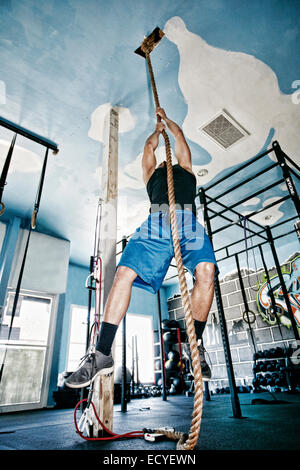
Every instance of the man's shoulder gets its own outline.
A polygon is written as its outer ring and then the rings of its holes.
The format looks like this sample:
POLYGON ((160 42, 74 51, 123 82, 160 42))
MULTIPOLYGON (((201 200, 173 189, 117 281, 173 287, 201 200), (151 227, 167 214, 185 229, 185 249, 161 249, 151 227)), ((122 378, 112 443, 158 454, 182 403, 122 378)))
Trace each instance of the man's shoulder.
POLYGON ((188 172, 194 176, 195 176, 195 173, 193 172, 192 165, 183 165, 181 164, 180 166, 179 162, 176 166, 183 169, 188 172))

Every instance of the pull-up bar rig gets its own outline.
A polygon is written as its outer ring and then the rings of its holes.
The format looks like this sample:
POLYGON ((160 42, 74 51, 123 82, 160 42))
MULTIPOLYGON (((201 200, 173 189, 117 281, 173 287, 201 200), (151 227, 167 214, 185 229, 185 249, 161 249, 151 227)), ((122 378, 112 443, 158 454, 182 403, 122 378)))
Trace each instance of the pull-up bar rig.
MULTIPOLYGON (((299 340, 299 331, 292 310, 286 286, 283 277, 274 242, 275 240, 288 235, 296 231, 299 238, 298 227, 295 222, 295 229, 274 237, 270 226, 264 226, 251 218, 254 216, 291 198, 297 213, 284 221, 273 225, 272 229, 300 218, 300 203, 293 177, 299 178, 299 166, 283 152, 278 142, 274 141, 270 149, 252 158, 242 165, 223 177, 205 187, 201 187, 197 195, 203 210, 204 221, 209 238, 213 245, 213 236, 236 225, 244 230, 244 237, 215 250, 218 263, 233 256, 237 259, 238 254, 247 253, 248 247, 230 254, 229 249, 251 237, 258 236, 261 241, 255 245, 251 245, 251 249, 260 248, 268 242, 273 256, 281 287, 288 311, 289 317, 296 340, 299 340), (228 206, 221 202, 220 198, 231 193, 247 183, 253 184, 254 179, 266 173, 278 166, 282 172, 282 178, 236 202, 228 206), (245 217, 237 211, 236 207, 282 183, 286 184, 289 194, 267 205, 261 209, 252 212, 245 217), (209 191, 264 157, 271 152, 275 152, 276 160, 265 168, 225 190, 213 197, 209 195, 209 191), (211 226, 211 221, 219 217, 229 223, 213 230, 211 226), (210 207, 211 204, 219 205, 219 211, 210 207), (225 250, 226 255, 218 259, 218 254, 225 250), (250 229, 245 223, 246 220, 253 225, 250 229), (228 212, 235 217, 235 221, 228 216, 228 212)), ((241 418, 241 410, 235 380, 224 311, 219 280, 215 278, 215 292, 225 356, 234 417, 241 418)))
MULTIPOLYGON (((204 218, 208 234, 211 240, 215 234, 236 225, 244 229, 244 237, 214 250, 218 263, 226 260, 230 257, 235 257, 238 262, 238 254, 247 252, 247 247, 241 250, 229 254, 229 248, 246 241, 248 237, 247 234, 249 231, 250 237, 259 236, 261 240, 260 243, 251 246, 251 249, 259 248, 262 253, 262 245, 269 243, 275 263, 286 303, 289 308, 289 316, 291 320, 295 337, 299 340, 299 335, 292 312, 286 288, 282 274, 274 243, 278 239, 296 232, 300 240, 299 227, 299 220, 295 225, 295 230, 290 230, 274 237, 269 226, 264 226, 249 218, 271 207, 292 198, 296 210, 296 214, 283 221, 273 225, 272 229, 282 226, 300 217, 299 214, 299 199, 293 179, 293 176, 299 179, 299 174, 297 173, 300 169, 298 165, 282 151, 278 142, 274 141, 270 149, 254 157, 222 178, 205 187, 200 188, 197 196, 204 211, 204 218), (220 198, 248 183, 253 182, 255 178, 264 174, 278 166, 280 166, 282 173, 282 178, 259 191, 228 207, 217 199, 220 198), (284 182, 286 183, 289 195, 269 204, 261 209, 248 214, 246 219, 254 225, 255 228, 245 227, 245 217, 238 212, 233 208, 252 198, 284 182), (264 157, 274 151, 277 161, 239 183, 232 186, 215 197, 209 196, 207 192, 226 180, 233 176, 264 157), (229 223, 223 227, 212 230, 210 221, 218 216, 229 223), (219 213, 208 206, 212 203, 218 204, 222 209, 219 213), (230 211, 234 216, 236 220, 233 220, 223 213, 230 211), (225 250, 225 256, 218 258, 218 254, 225 250), (214 213, 212 217, 209 217, 208 212, 214 213), (295 167, 291 168, 289 164, 295 167)), ((232 402, 233 416, 238 418, 242 416, 236 387, 225 319, 220 287, 217 278, 215 288, 217 304, 220 317, 220 322, 224 349, 231 394, 232 402)), ((168 280, 178 277, 176 273, 165 280, 168 280)))

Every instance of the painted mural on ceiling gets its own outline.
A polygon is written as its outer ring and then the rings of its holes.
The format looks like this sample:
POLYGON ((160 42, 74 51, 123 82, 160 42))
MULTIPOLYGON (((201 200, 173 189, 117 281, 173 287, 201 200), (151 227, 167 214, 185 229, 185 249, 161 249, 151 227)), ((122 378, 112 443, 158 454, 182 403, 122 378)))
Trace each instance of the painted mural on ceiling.
MULTIPOLYGON (((38 230, 71 240, 71 261, 87 266, 93 250, 96 211, 101 189, 101 166, 103 143, 103 122, 112 105, 119 111, 119 163, 118 238, 130 234, 148 216, 149 206, 141 172, 141 160, 144 142, 155 126, 154 107, 145 61, 133 52, 157 25, 164 30, 165 36, 151 56, 161 103, 169 117, 181 125, 192 151, 194 172, 199 186, 207 184, 268 147, 273 140, 277 140, 285 152, 299 164, 300 156, 300 97, 299 28, 298 1, 283 2, 274 0, 243 2, 232 0, 146 1, 46 0, 2 0, 0 8, 0 60, 2 65, 0 73, 0 115, 57 143, 60 150, 57 156, 50 156, 39 215, 38 230), (245 137, 226 150, 217 145, 200 128, 224 109, 245 131, 245 137)), ((36 144, 18 136, 13 160, 4 195, 7 208, 5 218, 14 215, 30 218, 38 183, 44 150, 36 144)), ((243 215, 254 211, 287 194, 286 186, 282 185, 254 198, 249 197, 255 191, 248 185, 231 197, 250 198, 237 208, 243 215)), ((257 221, 263 224, 267 215, 269 225, 285 218, 293 209, 289 200, 257 216, 257 221)), ((3 164, 12 136, 8 130, 0 129, 0 159, 3 164)), ((271 156, 256 164, 255 172, 270 163, 271 156)), ((157 151, 158 163, 165 158, 162 141, 157 151)), ((277 167, 269 178, 281 176, 277 167)), ((256 185, 266 185, 263 177, 256 185)), ((229 195, 224 202, 229 203, 233 200, 229 195)), ((243 172, 239 177, 246 178, 249 174, 243 172)))

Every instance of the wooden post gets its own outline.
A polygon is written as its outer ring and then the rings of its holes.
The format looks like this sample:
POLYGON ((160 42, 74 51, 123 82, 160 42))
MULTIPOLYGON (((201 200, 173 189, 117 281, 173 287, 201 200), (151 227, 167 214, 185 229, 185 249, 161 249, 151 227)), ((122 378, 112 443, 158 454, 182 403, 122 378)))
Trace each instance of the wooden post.
MULTIPOLYGON (((104 307, 115 276, 116 264, 117 211, 118 175, 118 129, 119 119, 118 112, 112 107, 105 121, 103 153, 102 160, 102 182, 101 186, 102 200, 102 215, 99 245, 99 250, 102 262, 102 307, 104 307)), ((113 427, 114 378, 112 373, 111 375, 98 377, 94 382, 93 402, 94 402, 98 416, 105 426, 111 431, 113 427)), ((105 434, 95 417, 94 419, 93 426, 93 437, 100 437, 105 434)))

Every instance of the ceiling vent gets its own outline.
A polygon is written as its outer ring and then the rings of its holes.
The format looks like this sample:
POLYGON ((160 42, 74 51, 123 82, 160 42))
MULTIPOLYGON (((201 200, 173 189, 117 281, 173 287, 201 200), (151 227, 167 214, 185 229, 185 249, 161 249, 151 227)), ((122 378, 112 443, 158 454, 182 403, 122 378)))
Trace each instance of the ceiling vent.
POLYGON ((208 136, 217 144, 223 149, 225 150, 229 148, 251 134, 239 124, 227 111, 223 109, 223 110, 214 117, 207 123, 200 127, 200 130, 208 136))

